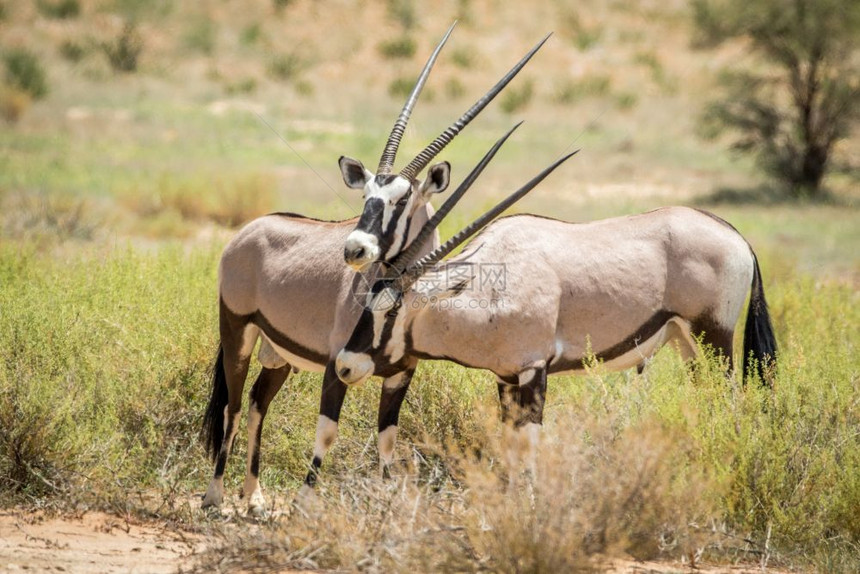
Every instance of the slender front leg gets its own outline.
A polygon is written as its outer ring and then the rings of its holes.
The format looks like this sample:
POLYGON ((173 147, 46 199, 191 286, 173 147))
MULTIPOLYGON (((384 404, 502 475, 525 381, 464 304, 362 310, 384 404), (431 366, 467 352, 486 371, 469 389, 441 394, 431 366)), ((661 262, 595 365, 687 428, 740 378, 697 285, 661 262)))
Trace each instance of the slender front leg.
POLYGON ((380 467, 383 479, 390 478, 390 466, 393 462, 394 452, 398 428, 399 413, 414 372, 414 367, 385 379, 382 386, 378 418, 378 445, 380 461, 380 467))
POLYGON ((315 443, 311 467, 306 477, 305 485, 312 488, 316 482, 318 473, 325 455, 337 436, 339 417, 348 386, 337 377, 333 361, 329 361, 325 368, 320 404, 320 413, 317 426, 315 443))

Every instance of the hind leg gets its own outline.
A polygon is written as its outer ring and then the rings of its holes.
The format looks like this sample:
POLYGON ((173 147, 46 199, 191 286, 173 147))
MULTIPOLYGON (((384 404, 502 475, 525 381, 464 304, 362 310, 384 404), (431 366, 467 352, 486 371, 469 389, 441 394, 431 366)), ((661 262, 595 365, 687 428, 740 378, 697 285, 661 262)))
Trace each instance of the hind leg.
POLYGON ((248 502, 249 512, 253 514, 261 514, 265 509, 265 502, 259 482, 260 464, 260 445, 263 424, 269 405, 286 380, 292 367, 284 362, 282 366, 275 368, 264 367, 252 388, 250 394, 250 402, 248 418, 248 447, 246 472, 243 490, 243 496, 248 502))
POLYGON ((514 426, 514 442, 508 450, 508 462, 510 470, 510 487, 522 463, 531 474, 532 478, 536 478, 537 450, 542 423, 547 384, 546 362, 541 361, 517 374, 517 385, 513 389, 508 386, 503 387, 504 381, 498 380, 500 397, 502 404, 503 419, 513 420, 514 426), (525 455, 520 459, 520 454, 525 455))
POLYGON ((239 418, 241 413, 242 393, 250 362, 251 354, 259 332, 257 328, 234 314, 222 303, 221 308, 221 341, 223 352, 223 373, 227 388, 227 403, 219 417, 223 423, 223 432, 220 447, 216 456, 214 474, 203 500, 203 508, 220 506, 223 501, 224 493, 223 477, 226 465, 238 428, 239 418))
POLYGON ((726 374, 730 379, 733 375, 733 327, 722 326, 719 322, 712 318, 708 317, 700 317, 692 322, 691 327, 691 332, 694 337, 700 337, 703 344, 710 345, 713 349, 715 356, 722 357, 725 362, 727 369, 726 374))

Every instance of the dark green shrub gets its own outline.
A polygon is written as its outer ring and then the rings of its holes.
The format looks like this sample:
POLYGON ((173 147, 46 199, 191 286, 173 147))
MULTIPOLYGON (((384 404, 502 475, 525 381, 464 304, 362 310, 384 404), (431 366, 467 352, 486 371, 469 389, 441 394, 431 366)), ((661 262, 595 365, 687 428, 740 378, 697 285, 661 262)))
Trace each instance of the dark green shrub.
POLYGON ((300 56, 294 53, 283 53, 273 56, 268 65, 267 70, 270 76, 276 80, 287 81, 295 79, 304 68, 305 64, 300 56))
POLYGON ((214 51, 216 40, 216 27, 212 20, 205 18, 201 18, 194 22, 185 33, 184 40, 184 44, 189 49, 207 55, 211 55, 214 51))
POLYGON ((528 80, 518 87, 509 87, 503 94, 502 99, 500 104, 503 112, 509 114, 516 112, 526 107, 532 99, 533 95, 533 82, 528 80))
POLYGON ((389 17, 401 25, 404 30, 410 30, 416 26, 417 18, 413 0, 387 0, 387 12, 389 17))
POLYGON ((417 48, 416 43, 411 37, 404 35, 404 36, 381 42, 378 46, 378 50, 382 56, 388 59, 395 59, 402 58, 407 59, 413 57, 417 48))
POLYGON ((67 19, 77 17, 80 13, 80 5, 78 0, 37 0, 36 5, 37 9, 40 14, 48 18, 57 19, 67 19))
POLYGON ((69 39, 62 43, 59 48, 60 55, 66 60, 73 63, 77 63, 83 59, 87 53, 88 50, 86 46, 74 40, 69 39))
POLYGON ((10 87, 27 93, 34 99, 40 99, 47 95, 48 89, 46 74, 42 65, 35 54, 24 48, 14 48, 5 53, 3 57, 6 69, 6 82, 10 87))
POLYGON ((143 49, 143 41, 133 23, 129 22, 124 25, 123 29, 117 38, 112 41, 102 43, 102 48, 107 57, 112 68, 116 71, 129 73, 136 71, 138 64, 138 58, 143 49))
POLYGON ((257 43, 262 38, 262 30, 260 24, 256 22, 244 28, 241 32, 239 38, 241 44, 247 46, 251 46, 257 43))
POLYGON ((451 99, 458 99, 464 96, 466 92, 466 88, 463 84, 458 78, 455 77, 448 80, 445 85, 445 91, 447 96, 451 99))

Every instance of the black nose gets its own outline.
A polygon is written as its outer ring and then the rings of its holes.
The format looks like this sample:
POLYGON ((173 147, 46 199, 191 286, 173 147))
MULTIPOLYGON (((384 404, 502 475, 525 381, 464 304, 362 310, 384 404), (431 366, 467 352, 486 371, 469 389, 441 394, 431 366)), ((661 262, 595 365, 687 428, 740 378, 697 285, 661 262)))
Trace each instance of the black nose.
POLYGON ((351 372, 351 369, 344 367, 338 373, 340 378, 343 379, 348 378, 351 372))
POLYGON ((351 251, 346 251, 346 258, 349 260, 356 260, 360 259, 365 255, 366 251, 364 247, 359 247, 351 251))

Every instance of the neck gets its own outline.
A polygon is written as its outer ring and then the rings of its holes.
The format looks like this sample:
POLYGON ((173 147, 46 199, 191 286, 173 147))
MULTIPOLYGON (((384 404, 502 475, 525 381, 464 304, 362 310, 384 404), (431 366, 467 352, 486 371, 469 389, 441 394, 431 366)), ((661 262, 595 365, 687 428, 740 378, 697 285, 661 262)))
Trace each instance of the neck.
MULTIPOLYGON (((428 202, 416 210, 412 217, 404 249, 411 245, 420 231, 429 220, 435 213, 433 206, 428 202)), ((440 245, 438 229, 436 229, 427 240, 424 241, 424 244, 417 254, 417 258, 424 256, 440 245)))

